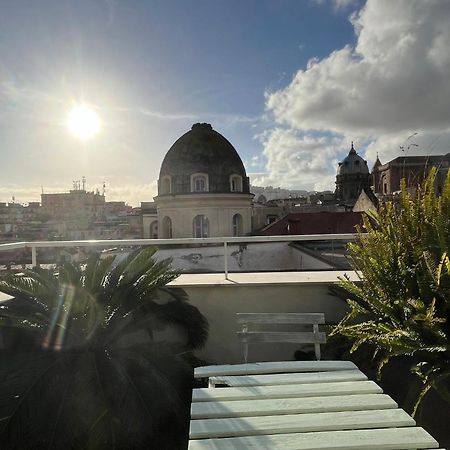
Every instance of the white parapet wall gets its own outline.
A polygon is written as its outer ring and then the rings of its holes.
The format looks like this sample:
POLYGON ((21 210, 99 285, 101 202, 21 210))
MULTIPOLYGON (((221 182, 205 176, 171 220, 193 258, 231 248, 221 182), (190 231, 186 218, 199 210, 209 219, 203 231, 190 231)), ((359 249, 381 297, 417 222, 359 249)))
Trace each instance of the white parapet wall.
MULTIPOLYGON (((243 351, 235 333, 240 330, 236 320, 236 313, 241 312, 259 313, 264 312, 323 312, 327 323, 336 323, 342 318, 347 309, 346 302, 329 294, 329 287, 347 272, 340 271, 321 271, 317 272, 230 273, 228 281, 220 274, 198 274, 182 275, 170 285, 184 288, 188 294, 191 302, 206 316, 210 326, 209 336, 206 346, 197 353, 198 357, 212 363, 236 363, 243 362, 243 351)), ((294 351, 303 349, 297 344, 250 344, 249 361, 263 361, 290 360, 294 359, 294 351)), ((356 272, 348 272, 347 274, 352 280, 357 280, 356 272)))

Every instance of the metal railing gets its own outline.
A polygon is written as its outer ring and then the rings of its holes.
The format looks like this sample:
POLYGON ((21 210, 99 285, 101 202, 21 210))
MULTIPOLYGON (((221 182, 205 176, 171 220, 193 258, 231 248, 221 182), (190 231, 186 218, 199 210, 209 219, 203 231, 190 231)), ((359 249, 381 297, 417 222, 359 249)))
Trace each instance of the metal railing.
POLYGON ((223 273, 228 280, 228 244, 276 242, 335 241, 347 241, 355 239, 356 234, 317 234, 315 235, 296 235, 262 236, 226 237, 196 238, 147 239, 113 240, 83 240, 61 241, 39 241, 19 242, 0 244, 0 252, 22 249, 31 249, 31 262, 33 267, 38 266, 38 248, 90 247, 96 247, 103 248, 120 246, 121 247, 146 246, 153 245, 157 246, 164 245, 188 245, 219 244, 223 246, 224 268, 223 273))

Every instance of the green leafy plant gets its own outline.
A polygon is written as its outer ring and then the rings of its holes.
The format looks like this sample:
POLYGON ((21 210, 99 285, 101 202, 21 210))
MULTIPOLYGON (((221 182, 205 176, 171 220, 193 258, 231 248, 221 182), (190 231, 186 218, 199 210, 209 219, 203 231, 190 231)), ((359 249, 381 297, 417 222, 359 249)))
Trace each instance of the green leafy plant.
POLYGON ((373 349, 380 375, 383 366, 393 357, 404 356, 410 357, 411 369, 424 382, 415 406, 414 413, 428 390, 434 387, 445 400, 450 401, 449 383, 450 377, 450 325, 449 321, 450 297, 450 171, 447 177, 441 197, 435 194, 436 170, 432 170, 427 178, 414 195, 409 194, 403 182, 399 204, 389 202, 381 204, 377 212, 371 212, 364 220, 363 229, 358 230, 357 240, 348 247, 353 266, 359 277, 359 282, 353 282, 347 277, 341 279, 335 291, 339 296, 345 296, 350 311, 333 330, 332 335, 343 335, 353 343, 352 351, 362 348, 373 349))
POLYGON ((27 270, 21 275, 9 274, 0 279, 0 290, 15 297, 0 308, 0 327, 5 347, 0 353, 0 440, 2 448, 21 449, 85 448, 94 449, 182 448, 186 441, 189 418, 190 393, 193 381, 192 368, 183 360, 182 355, 205 344, 207 336, 207 322, 198 310, 187 302, 184 290, 166 287, 178 274, 170 269, 170 261, 156 262, 152 257, 156 249, 148 248, 117 261, 113 256, 103 259, 93 255, 85 265, 66 263, 52 270, 39 269, 27 270), (177 330, 178 339, 163 338, 169 327, 177 330))

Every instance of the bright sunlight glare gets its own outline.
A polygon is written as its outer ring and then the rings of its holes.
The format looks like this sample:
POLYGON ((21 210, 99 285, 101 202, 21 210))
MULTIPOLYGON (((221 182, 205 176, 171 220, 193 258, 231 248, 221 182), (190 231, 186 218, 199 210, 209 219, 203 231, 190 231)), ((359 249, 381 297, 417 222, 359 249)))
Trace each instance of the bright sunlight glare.
POLYGON ((67 116, 67 126, 70 132, 76 137, 82 140, 87 140, 95 136, 100 131, 100 118, 94 109, 84 104, 80 104, 73 107, 69 112, 67 116))

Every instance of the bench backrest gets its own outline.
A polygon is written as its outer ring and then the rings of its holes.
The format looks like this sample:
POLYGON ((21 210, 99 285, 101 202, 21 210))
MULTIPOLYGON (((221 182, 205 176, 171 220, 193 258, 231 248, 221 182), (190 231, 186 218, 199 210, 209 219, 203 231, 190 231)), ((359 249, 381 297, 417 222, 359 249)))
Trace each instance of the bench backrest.
POLYGON ((275 343, 285 343, 314 344, 316 360, 320 360, 320 344, 326 343, 326 337, 325 333, 319 331, 319 325, 325 323, 325 318, 323 313, 237 313, 237 322, 242 325, 242 331, 238 332, 238 336, 244 347, 244 357, 246 363, 248 358, 248 344, 252 342, 275 343), (266 324, 274 325, 289 325, 296 324, 304 326, 312 325, 312 331, 263 331, 259 329, 258 331, 253 331, 249 329, 253 325, 259 325, 259 328, 266 324))

